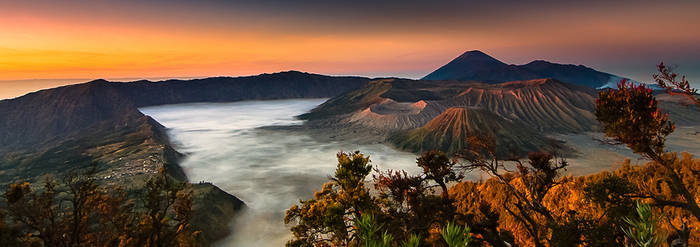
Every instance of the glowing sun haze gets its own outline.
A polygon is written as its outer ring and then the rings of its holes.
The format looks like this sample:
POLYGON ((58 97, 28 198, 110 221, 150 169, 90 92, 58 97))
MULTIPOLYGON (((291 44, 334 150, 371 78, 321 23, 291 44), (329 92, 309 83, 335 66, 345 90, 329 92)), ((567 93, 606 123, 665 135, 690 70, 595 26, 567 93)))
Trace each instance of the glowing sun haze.
POLYGON ((183 77, 192 76, 245 75, 286 70, 297 70, 333 75, 392 76, 419 78, 467 50, 481 50, 507 63, 521 64, 537 59, 563 63, 583 64, 600 70, 648 82, 655 64, 662 60, 670 64, 679 64, 677 71, 695 80, 700 79, 700 1, 577 1, 571 4, 560 1, 446 1, 397 0, 387 1, 285 1, 44 1, 0 1, 0 80, 51 78, 183 77))

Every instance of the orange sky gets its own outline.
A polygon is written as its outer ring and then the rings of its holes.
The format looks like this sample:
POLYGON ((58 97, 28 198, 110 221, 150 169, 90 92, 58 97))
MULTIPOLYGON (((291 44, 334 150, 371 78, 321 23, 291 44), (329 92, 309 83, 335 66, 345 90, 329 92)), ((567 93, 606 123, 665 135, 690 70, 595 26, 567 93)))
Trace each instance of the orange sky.
POLYGON ((51 78, 183 77, 192 76, 245 75, 286 70, 297 70, 326 74, 377 76, 395 76, 419 78, 467 50, 482 50, 507 63, 521 64, 536 59, 565 63, 583 64, 601 70, 648 82, 656 62, 662 60, 679 65, 679 72, 700 77, 700 28, 699 1, 679 1, 673 4, 639 1, 624 1, 620 4, 608 4, 603 1, 591 1, 585 4, 557 4, 554 0, 523 6, 503 0, 500 4, 440 2, 429 5, 419 1, 393 1, 396 5, 374 5, 359 0, 357 6, 331 0, 325 6, 313 1, 300 1, 295 6, 279 0, 260 5, 254 1, 234 4, 223 1, 152 1, 52 1, 0 2, 0 80, 51 78))

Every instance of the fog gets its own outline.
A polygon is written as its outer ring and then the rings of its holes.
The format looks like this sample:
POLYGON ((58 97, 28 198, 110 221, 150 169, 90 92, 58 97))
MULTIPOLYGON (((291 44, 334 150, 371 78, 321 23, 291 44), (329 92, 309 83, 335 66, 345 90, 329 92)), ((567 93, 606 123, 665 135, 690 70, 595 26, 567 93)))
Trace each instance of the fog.
POLYGON ((169 105, 141 108, 142 112, 154 118, 168 128, 168 132, 178 151, 187 155, 181 165, 185 170, 191 182, 209 181, 244 201, 249 208, 243 215, 238 217, 232 226, 235 232, 228 238, 222 241, 219 246, 282 246, 291 236, 283 221, 284 211, 300 199, 309 199, 334 172, 337 164, 335 155, 341 150, 346 151, 358 150, 370 155, 371 164, 381 169, 404 169, 414 173, 420 172, 414 162, 417 155, 397 151, 383 144, 361 145, 339 141, 328 143, 319 143, 301 132, 260 127, 273 126, 298 125, 304 123, 293 117, 306 112, 325 101, 325 99, 296 99, 292 100, 251 101, 228 103, 204 103, 169 105))

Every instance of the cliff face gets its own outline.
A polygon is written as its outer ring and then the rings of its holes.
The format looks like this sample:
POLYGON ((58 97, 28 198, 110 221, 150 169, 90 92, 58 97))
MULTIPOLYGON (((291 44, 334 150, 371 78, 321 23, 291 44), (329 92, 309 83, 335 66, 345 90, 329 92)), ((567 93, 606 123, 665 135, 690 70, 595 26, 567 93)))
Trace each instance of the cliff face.
POLYGON ((18 98, 0 101, 0 153, 25 148, 37 149, 64 141, 67 136, 75 137, 88 136, 107 129, 115 129, 135 123, 145 116, 136 110, 132 103, 123 101, 121 93, 102 79, 88 83, 61 87, 28 94, 18 98))
MULTIPOLYGON (((58 176, 65 172, 86 167, 96 162, 99 176, 105 183, 139 184, 145 176, 155 173, 162 167, 166 167, 171 176, 184 182, 187 178, 177 162, 182 155, 173 149, 162 125, 139 111, 138 107, 153 105, 193 102, 217 102, 266 99, 331 97, 349 90, 357 89, 367 83, 368 79, 356 77, 333 77, 297 72, 284 72, 257 76, 232 78, 224 77, 182 81, 178 80, 159 82, 144 81, 124 83, 117 83, 101 80, 40 91, 13 99, 0 101, 0 186, 17 181, 35 181, 47 174, 58 176)), ((211 184, 197 184, 195 188, 195 223, 211 242, 226 235, 230 218, 244 205, 241 201, 211 184)))
POLYGON ((210 243, 218 239, 222 239, 231 233, 231 229, 229 226, 230 220, 238 215, 245 207, 244 202, 234 196, 231 195, 210 183, 202 183, 198 184, 193 184, 192 188, 193 192, 193 213, 191 222, 200 229, 204 229, 203 234, 205 239, 210 241, 210 243))

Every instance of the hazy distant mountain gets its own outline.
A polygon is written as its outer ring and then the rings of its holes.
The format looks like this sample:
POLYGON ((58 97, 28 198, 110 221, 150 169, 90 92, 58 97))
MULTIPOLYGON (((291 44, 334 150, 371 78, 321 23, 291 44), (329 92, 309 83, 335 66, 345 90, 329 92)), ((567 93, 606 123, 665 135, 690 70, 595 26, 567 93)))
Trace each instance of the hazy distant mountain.
POLYGON ((622 79, 622 77, 599 71, 581 65, 561 64, 538 60, 522 65, 508 65, 480 51, 475 50, 466 52, 423 78, 425 80, 450 80, 479 81, 493 83, 520 80, 528 80, 542 78, 553 78, 565 82, 595 88, 605 87, 607 85, 614 85, 622 79))

